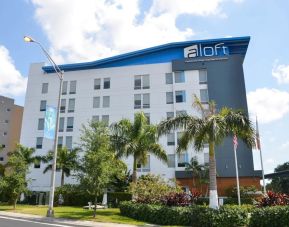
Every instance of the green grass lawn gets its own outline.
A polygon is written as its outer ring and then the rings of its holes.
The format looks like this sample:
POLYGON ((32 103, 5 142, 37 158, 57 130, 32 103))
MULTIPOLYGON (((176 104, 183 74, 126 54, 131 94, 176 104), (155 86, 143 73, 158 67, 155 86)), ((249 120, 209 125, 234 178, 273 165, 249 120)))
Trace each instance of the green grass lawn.
MULTIPOLYGON (((96 218, 93 218, 93 210, 85 210, 79 207, 64 206, 62 207, 55 207, 54 211, 56 218, 65 218, 83 220, 87 220, 101 222, 105 222, 118 223, 138 225, 143 225, 146 223, 139 221, 126 217, 120 215, 120 211, 118 208, 98 209, 97 212, 96 218)), ((13 210, 13 207, 8 205, 0 205, 0 211, 5 211, 37 215, 46 216, 47 206, 42 206, 22 205, 17 205, 16 210, 13 210)))

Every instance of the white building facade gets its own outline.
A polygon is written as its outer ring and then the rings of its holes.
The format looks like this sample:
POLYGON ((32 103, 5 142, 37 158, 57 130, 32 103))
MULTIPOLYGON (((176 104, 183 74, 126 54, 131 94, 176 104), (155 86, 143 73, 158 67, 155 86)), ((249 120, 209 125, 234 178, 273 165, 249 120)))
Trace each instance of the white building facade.
MULTIPOLYGON (((246 37, 216 40, 196 41, 168 44, 113 57, 93 62, 64 65, 59 66, 64 72, 64 80, 61 101, 61 107, 58 144, 70 148, 77 147, 80 140, 82 124, 87 124, 91 120, 105 121, 110 124, 125 118, 133 120, 135 112, 144 111, 151 124, 156 124, 163 120, 185 112, 190 115, 201 116, 192 106, 194 100, 193 95, 197 95, 205 105, 213 97, 210 97, 209 75, 206 67, 181 67, 186 60, 190 64, 208 64, 212 62, 225 61, 232 49, 230 45, 236 46, 240 42, 249 42, 246 37), (195 43, 200 45, 195 50, 195 43), (220 44, 223 49, 215 47, 220 44), (205 45, 209 48, 201 50, 205 45)), ((37 155, 45 155, 53 146, 53 141, 43 137, 44 131, 44 119, 46 106, 56 107, 59 85, 59 79, 50 67, 45 66, 41 63, 31 65, 29 73, 21 136, 21 144, 30 147, 35 147, 37 155)), ((160 138, 160 143, 167 152, 169 160, 168 164, 162 162, 152 155, 149 155, 147 166, 138 166, 138 175, 149 173, 158 174, 168 179, 172 179, 185 174, 183 163, 189 161, 192 157, 196 156, 201 164, 208 161, 208 149, 204 148, 203 152, 195 152, 192 147, 180 155, 175 154, 177 139, 181 132, 176 132, 160 138)), ((50 191, 50 172, 42 174, 46 164, 38 163, 31 167, 29 177, 31 181, 29 188, 33 191, 50 191)), ((133 162, 132 157, 124 161, 131 170, 133 162)), ((65 178, 65 183, 75 183, 75 178, 65 178)), ((60 185, 60 171, 56 177, 56 185, 60 185)), ((227 88, 219 88, 221 93, 227 88)), ((230 158, 226 161, 230 163, 230 158)))

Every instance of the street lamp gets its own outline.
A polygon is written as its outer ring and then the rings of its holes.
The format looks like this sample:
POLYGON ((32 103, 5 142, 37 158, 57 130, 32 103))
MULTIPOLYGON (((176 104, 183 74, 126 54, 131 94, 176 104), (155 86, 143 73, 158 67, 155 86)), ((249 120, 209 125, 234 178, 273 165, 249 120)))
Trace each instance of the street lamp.
POLYGON ((36 41, 30 37, 28 36, 24 36, 24 41, 27 42, 32 42, 38 44, 53 67, 59 79, 60 83, 59 87, 58 102, 57 109, 56 124, 54 142, 54 153, 53 160, 51 177, 50 190, 49 203, 49 207, 47 211, 47 217, 54 217, 53 203, 54 203, 55 182, 56 167, 57 153, 58 136, 59 122, 60 105, 62 88, 63 80, 63 73, 64 73, 54 61, 49 54, 42 45, 42 44, 36 41))

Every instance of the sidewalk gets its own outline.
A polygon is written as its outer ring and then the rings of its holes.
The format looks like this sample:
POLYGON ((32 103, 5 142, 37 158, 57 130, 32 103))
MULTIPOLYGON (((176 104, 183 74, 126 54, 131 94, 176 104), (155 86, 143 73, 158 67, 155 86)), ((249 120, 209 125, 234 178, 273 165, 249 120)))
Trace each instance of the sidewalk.
MULTIPOLYGON (((54 224, 60 224, 70 226, 74 226, 93 227, 136 227, 136 225, 123 224, 111 223, 107 223, 88 221, 82 221, 69 219, 59 218, 53 218, 45 217, 37 215, 24 214, 20 213, 8 212, 4 211, 0 211, 0 216, 3 216, 11 218, 16 218, 45 223, 54 224)), ((147 226, 151 226, 149 225, 144 225, 147 226)))

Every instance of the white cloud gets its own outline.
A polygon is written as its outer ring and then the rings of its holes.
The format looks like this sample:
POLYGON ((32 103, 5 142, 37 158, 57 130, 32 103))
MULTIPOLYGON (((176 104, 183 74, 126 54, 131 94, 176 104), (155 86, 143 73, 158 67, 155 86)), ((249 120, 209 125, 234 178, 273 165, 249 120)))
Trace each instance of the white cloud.
POLYGON ((282 145, 281 143, 281 148, 284 149, 289 147, 289 141, 284 142, 282 145))
POLYGON ((278 65, 278 60, 276 60, 273 67, 272 72, 273 78, 274 76, 277 80, 279 84, 289 84, 289 65, 285 65, 281 64, 278 65))
POLYGON ((289 93, 287 92, 278 90, 278 89, 261 88, 247 94, 247 95, 249 111, 251 114, 257 114, 258 118, 258 120, 262 123, 267 123, 280 119, 284 116, 289 112, 289 93))
POLYGON ((181 0, 181 4, 179 0, 154 0, 151 6, 146 12, 142 12, 139 5, 140 1, 136 0, 87 0, 83 1, 75 0, 31 0, 36 7, 36 11, 35 15, 37 20, 41 25, 51 44, 50 51, 57 62, 72 62, 93 60, 117 54, 148 47, 168 42, 186 40, 191 38, 195 33, 191 27, 180 29, 175 25, 178 17, 185 14, 199 16, 224 16, 221 7, 221 3, 229 0, 181 0))
POLYGON ((8 51, 5 47, 0 45, 0 95, 17 96, 25 93, 27 81, 27 78, 24 78, 20 73, 15 67, 13 61, 10 56, 8 51))

